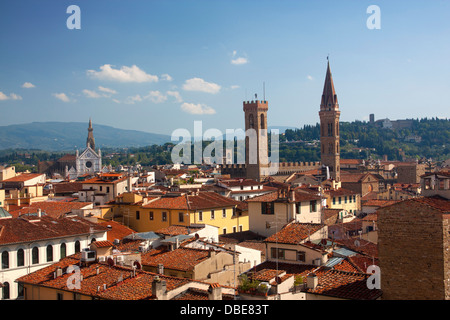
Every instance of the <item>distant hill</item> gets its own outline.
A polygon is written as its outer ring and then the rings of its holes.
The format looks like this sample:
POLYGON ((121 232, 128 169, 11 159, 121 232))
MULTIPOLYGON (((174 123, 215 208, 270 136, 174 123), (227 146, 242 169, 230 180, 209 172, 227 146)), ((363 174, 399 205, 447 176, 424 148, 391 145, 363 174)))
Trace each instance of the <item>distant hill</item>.
MULTIPOLYGON (((0 150, 9 149, 37 149, 51 151, 62 151, 79 149, 83 149, 86 145, 88 122, 34 122, 33 123, 3 126, 0 126, 0 150)), ((156 144, 160 145, 170 141, 171 136, 132 130, 128 130, 120 129, 109 126, 96 124, 94 122, 93 131, 97 149, 108 147, 114 148, 119 147, 142 147, 156 144)))
POLYGON ((300 129, 296 127, 286 126, 268 126, 268 130, 271 131, 269 130, 277 129, 279 130, 279 134, 281 134, 285 133, 285 131, 289 129, 290 130, 298 130, 300 129))

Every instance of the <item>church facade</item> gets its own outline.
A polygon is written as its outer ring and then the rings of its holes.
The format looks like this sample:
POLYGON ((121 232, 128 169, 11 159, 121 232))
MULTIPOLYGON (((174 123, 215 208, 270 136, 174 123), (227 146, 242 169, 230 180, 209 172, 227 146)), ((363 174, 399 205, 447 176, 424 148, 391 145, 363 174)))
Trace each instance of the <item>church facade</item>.
POLYGON ((69 171, 66 167, 66 177, 73 179, 86 174, 93 174, 102 170, 102 161, 101 150, 95 151, 95 140, 93 135, 93 131, 92 122, 90 118, 89 122, 88 135, 86 143, 86 148, 80 153, 77 149, 76 154, 75 169, 73 166, 69 171))

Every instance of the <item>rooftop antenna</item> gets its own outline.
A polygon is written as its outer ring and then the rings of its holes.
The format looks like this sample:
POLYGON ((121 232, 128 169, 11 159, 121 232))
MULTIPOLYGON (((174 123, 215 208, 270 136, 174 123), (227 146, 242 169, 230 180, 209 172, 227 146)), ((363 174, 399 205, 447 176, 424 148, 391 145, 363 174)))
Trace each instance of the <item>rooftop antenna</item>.
POLYGON ((265 101, 265 82, 263 82, 263 101, 265 101))

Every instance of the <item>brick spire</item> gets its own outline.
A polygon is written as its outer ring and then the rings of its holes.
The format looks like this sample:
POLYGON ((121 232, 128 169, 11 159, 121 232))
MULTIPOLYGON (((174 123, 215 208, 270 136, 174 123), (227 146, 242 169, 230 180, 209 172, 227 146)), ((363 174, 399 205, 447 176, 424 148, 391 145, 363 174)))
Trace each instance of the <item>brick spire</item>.
POLYGON ((329 61, 328 60, 327 67, 326 77, 325 79, 323 92, 321 102, 320 108, 323 109, 330 109, 328 108, 338 109, 339 107, 337 97, 335 90, 331 72, 329 61))

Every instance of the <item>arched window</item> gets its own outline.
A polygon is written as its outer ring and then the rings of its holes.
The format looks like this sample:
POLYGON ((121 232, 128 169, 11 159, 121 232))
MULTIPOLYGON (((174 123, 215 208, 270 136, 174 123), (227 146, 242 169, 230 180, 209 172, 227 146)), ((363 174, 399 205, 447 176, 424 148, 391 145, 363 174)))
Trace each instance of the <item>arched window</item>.
POLYGON ((332 123, 328 123, 328 136, 333 136, 333 125, 332 123))
POLYGON ((8 282, 4 282, 2 288, 2 299, 7 300, 5 299, 10 299, 10 286, 8 282))
POLYGON ((81 248, 80 241, 77 240, 75 243, 75 253, 77 253, 81 251, 81 248))
POLYGON ((329 148, 328 152, 329 154, 333 154, 334 148, 333 149, 333 144, 331 143, 329 143, 329 147, 328 150, 329 148))
POLYGON ((264 114, 261 114, 260 117, 260 127, 261 129, 265 129, 265 123, 264 114))
POLYGON ((254 128, 254 121, 253 114, 250 114, 249 117, 249 128, 254 128))
POLYGON ((38 264, 39 262, 39 248, 37 247, 33 247, 32 252, 32 264, 38 264))
POLYGON ((17 252, 17 266, 24 266, 24 251, 23 249, 19 249, 17 252))
POLYGON ((47 262, 49 262, 53 261, 53 247, 52 245, 48 245, 46 249, 47 258, 47 262))
POLYGON ((66 244, 64 243, 63 242, 60 246, 60 257, 61 259, 66 257, 66 244))
POLYGON ((9 255, 8 251, 3 251, 1 256, 2 262, 2 269, 8 269, 9 267, 9 255))

